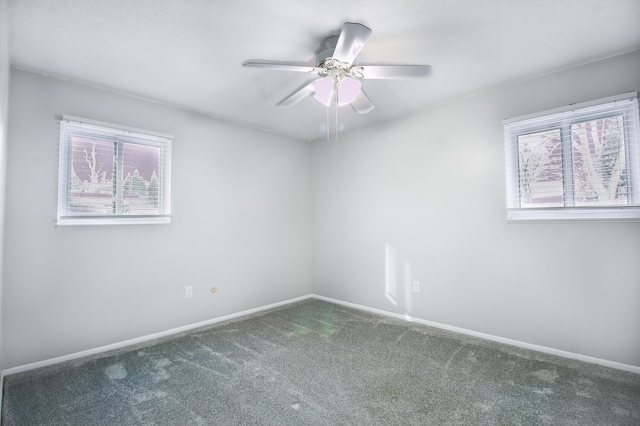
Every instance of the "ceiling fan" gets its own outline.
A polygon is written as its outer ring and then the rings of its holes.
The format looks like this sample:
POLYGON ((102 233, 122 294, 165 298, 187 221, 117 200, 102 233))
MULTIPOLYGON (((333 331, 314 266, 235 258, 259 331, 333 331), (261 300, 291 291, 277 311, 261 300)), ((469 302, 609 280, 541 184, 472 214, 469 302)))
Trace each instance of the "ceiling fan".
POLYGON ((290 107, 312 94, 317 101, 329 107, 335 98, 336 112, 337 116, 337 106, 349 104, 360 114, 368 113, 375 107, 362 90, 361 79, 414 79, 428 77, 432 71, 430 65, 356 65, 354 61, 373 31, 362 24, 345 22, 339 36, 331 36, 325 39, 316 53, 316 66, 306 66, 287 63, 252 61, 243 62, 244 67, 253 67, 284 71, 289 71, 316 74, 318 78, 307 84, 281 101, 277 106, 283 108, 290 107))

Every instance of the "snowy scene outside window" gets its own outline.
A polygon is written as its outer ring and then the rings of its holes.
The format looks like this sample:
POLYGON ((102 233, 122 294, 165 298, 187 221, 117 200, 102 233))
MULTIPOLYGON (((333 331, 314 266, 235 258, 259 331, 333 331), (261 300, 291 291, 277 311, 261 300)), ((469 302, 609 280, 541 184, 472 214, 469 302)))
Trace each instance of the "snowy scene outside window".
POLYGON ((631 95, 601 103, 595 102, 583 107, 573 105, 565 110, 513 120, 505 120, 505 141, 507 174, 508 220, 581 220, 585 219, 608 220, 640 220, 640 154, 637 96, 631 95))
POLYGON ((61 136, 61 155, 60 162, 58 224, 160 223, 167 223, 169 212, 169 171, 170 139, 126 130, 115 129, 69 120, 63 120, 61 136))

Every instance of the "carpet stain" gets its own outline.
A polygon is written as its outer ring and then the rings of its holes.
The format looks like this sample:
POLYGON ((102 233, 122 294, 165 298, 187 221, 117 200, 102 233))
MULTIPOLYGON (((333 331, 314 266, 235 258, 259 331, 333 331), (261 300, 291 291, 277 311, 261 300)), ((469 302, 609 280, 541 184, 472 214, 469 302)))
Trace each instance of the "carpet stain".
POLYGON ((585 391, 576 391, 576 396, 581 397, 593 399, 594 397, 595 396, 590 393, 585 391))
POLYGON ((490 412, 492 409, 492 405, 491 405, 487 403, 475 403, 474 406, 481 409, 486 412, 490 412))
POLYGON ((171 363, 171 361, 167 358, 162 358, 162 359, 155 361, 155 365, 154 368, 158 369, 169 366, 171 363))
POLYGON ((105 373, 110 380, 121 380, 127 378, 127 371, 122 363, 118 363, 110 366, 105 369, 105 373))
POLYGON ((168 395, 164 392, 160 391, 149 391, 138 394, 133 395, 132 399, 134 403, 138 404, 149 401, 159 399, 163 399, 168 395))
POLYGON ((611 407, 611 409, 616 415, 620 416, 629 417, 631 414, 631 412, 623 408, 614 406, 615 407, 611 407))
POLYGON ((167 380, 172 376, 168 372, 164 367, 168 367, 172 362, 167 358, 161 358, 163 359, 156 360, 153 368, 152 377, 155 383, 162 381, 167 380))
POLYGON ((557 422, 552 416, 546 415, 540 415, 539 418, 541 423, 545 425, 553 425, 557 424, 557 422))
POLYGON ((162 381, 167 380, 172 376, 164 369, 158 369, 153 375, 153 379, 155 383, 162 381))
POLYGON ((533 391, 536 393, 542 395, 550 395, 554 394, 553 390, 549 388, 542 388, 544 389, 540 389, 533 391))
POLYGON ((530 374, 547 383, 553 384, 559 377, 558 373, 554 370, 546 369, 541 369, 530 374))

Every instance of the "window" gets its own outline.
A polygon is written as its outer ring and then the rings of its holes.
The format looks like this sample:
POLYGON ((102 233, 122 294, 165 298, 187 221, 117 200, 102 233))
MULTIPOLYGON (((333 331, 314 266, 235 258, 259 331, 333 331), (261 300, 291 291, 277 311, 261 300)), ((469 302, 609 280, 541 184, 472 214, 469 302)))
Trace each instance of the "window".
POLYGON ((153 224, 170 222, 170 164, 172 136, 114 125, 64 115, 61 121, 57 225, 153 224))
POLYGON ((640 136, 637 93, 633 92, 618 96, 504 121, 507 186, 507 221, 578 220, 640 220, 640 136))

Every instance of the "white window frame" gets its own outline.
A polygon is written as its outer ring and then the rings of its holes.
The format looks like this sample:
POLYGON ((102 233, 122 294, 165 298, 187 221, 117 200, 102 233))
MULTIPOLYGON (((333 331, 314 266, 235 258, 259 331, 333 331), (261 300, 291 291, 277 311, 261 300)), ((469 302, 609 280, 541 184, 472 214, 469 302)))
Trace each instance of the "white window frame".
POLYGON ((597 100, 504 120, 505 159, 507 184, 507 222, 582 221, 640 221, 640 132, 637 91, 597 100), (580 207, 574 205, 573 186, 573 166, 571 155, 570 125, 581 121, 600 118, 614 115, 623 115, 625 144, 626 167, 628 182, 627 205, 598 206, 580 207), (520 204, 520 177, 518 149, 518 136, 557 128, 561 130, 561 137, 564 207, 545 207, 523 208, 520 204))
MULTIPOLYGON (((57 226, 97 226, 167 224, 171 222, 171 153, 172 135, 113 124, 68 115, 64 115, 61 120, 60 129, 57 222, 57 226), (72 168, 71 141, 73 136, 90 137, 112 141, 118 145, 118 152, 122 152, 122 145, 127 144, 133 144, 153 146, 159 148, 161 169, 158 181, 158 213, 142 214, 127 214, 122 212, 119 206, 115 208, 113 214, 101 215, 75 214, 69 208, 69 199, 72 168)), ((117 200, 122 198, 122 158, 120 154, 116 161, 116 174, 113 178, 118 182, 115 196, 114 205, 118 205, 117 200)))

